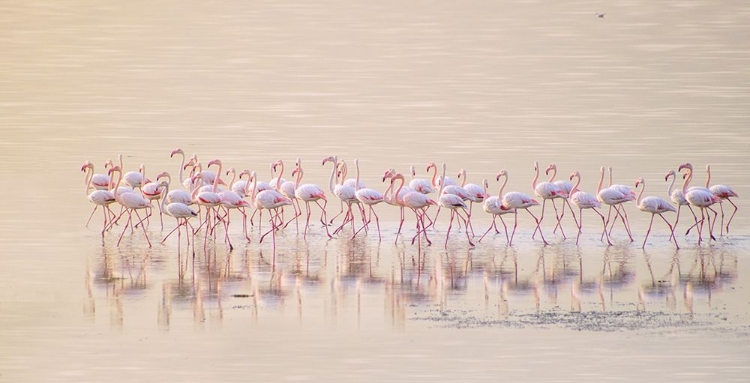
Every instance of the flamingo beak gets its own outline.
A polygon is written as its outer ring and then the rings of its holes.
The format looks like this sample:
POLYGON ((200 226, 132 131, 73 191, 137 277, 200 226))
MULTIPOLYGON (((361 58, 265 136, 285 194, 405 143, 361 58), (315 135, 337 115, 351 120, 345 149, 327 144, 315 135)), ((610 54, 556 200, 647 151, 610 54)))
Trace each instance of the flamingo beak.
POLYGON ((569 178, 569 180, 572 180, 573 179, 575 175, 573 174, 571 174, 569 178))

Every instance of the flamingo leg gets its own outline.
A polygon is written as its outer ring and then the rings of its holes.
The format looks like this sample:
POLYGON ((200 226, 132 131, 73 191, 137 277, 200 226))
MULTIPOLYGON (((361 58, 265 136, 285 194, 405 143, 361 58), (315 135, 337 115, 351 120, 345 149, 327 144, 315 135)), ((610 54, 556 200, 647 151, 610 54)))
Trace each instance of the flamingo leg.
POLYGON ((675 244, 677 249, 679 249, 680 248, 678 244, 674 235, 674 227, 664 218, 662 214, 659 214, 659 215, 664 221, 668 226, 670 230, 670 239, 675 241, 674 242, 675 244))
MULTIPOLYGON (((607 227, 609 223, 611 218, 611 214, 613 207, 614 206, 610 205, 609 206, 607 217, 605 223, 605 231, 607 230, 606 227, 607 227)), ((603 232, 600 238, 600 241, 604 239, 604 237, 605 233, 603 232)))
POLYGON ((644 241, 642 247, 642 249, 645 249, 647 239, 650 233, 652 227, 653 221, 655 214, 652 213, 652 217, 651 217, 649 226, 645 236, 644 241))
POLYGON ((712 240, 716 240, 715 235, 714 237, 713 232, 715 225, 716 220, 718 216, 718 213, 709 206, 705 207, 707 209, 714 213, 714 217, 713 222, 710 218, 710 213, 706 213, 709 220, 709 231, 710 237, 712 240))
MULTIPOLYGON (((606 232, 606 224, 605 220, 604 215, 595 208, 591 208, 601 217, 603 223, 604 231, 603 235, 604 233, 606 236, 608 245, 612 246, 612 243, 609 236, 606 232)), ((580 214, 581 220, 582 222, 582 211, 580 214)))
POLYGON ((478 241, 479 242, 483 241, 482 240, 489 232, 493 227, 494 226, 497 232, 496 224, 495 226, 496 222, 495 221, 497 217, 497 215, 493 214, 493 219, 490 225, 486 231, 480 238, 478 241))
POLYGON ((402 205, 400 208, 400 222, 398 230, 396 234, 394 243, 395 245, 398 241, 398 236, 400 235, 402 228, 403 225, 405 221, 404 207, 402 205))
POLYGON ((129 209, 125 209, 128 213, 128 219, 125 224, 122 232, 118 240, 117 244, 118 248, 123 237, 126 230, 127 230, 128 226, 131 222, 131 214, 129 209))
MULTIPOLYGON (((535 218, 536 222, 537 222, 537 226, 532 234, 532 239, 535 239, 535 234, 536 236, 537 231, 541 230, 540 225, 543 220, 546 204, 547 199, 543 199, 542 210, 540 217, 537 221, 536 216, 535 218)), ((530 212, 527 208, 526 210, 530 212)), ((554 206, 554 202, 553 200, 553 204, 554 206)))
MULTIPOLYGON (((559 226, 563 239, 567 239, 566 235, 565 234, 561 223, 562 217, 564 215, 564 211, 563 211, 563 215, 559 215, 558 214, 558 210, 556 206, 555 200, 553 198, 552 202, 553 208, 554 208, 557 221, 557 226, 559 226)), ((562 204, 564 210, 564 204, 563 205, 562 204)))
POLYGON ((88 226, 93 216, 97 209, 98 209, 99 205, 95 205, 94 210, 93 208, 92 212, 87 221, 85 227, 89 227, 88 226))
POLYGON ((506 236, 506 244, 509 241, 508 232, 507 226, 502 217, 503 216, 499 216, 499 218, 504 227, 504 231, 506 236))
POLYGON ((727 222, 726 227, 727 234, 729 234, 730 230, 729 227, 732 220, 738 209, 737 205, 732 201, 728 198, 726 199, 734 208, 734 210, 732 214, 727 222))
POLYGON ((330 240, 330 238, 332 238, 331 234, 330 234, 328 229, 328 225, 325 224, 326 218, 326 208, 327 202, 325 199, 322 206, 318 200, 315 200, 316 204, 321 208, 321 222, 322 222, 325 229, 326 233, 330 240))
POLYGON ((576 239, 576 245, 580 244, 579 243, 579 239, 582 232, 582 223, 583 219, 582 212, 583 208, 579 208, 579 217, 580 217, 579 221, 577 221, 576 225, 578 229, 578 231, 576 239))
POLYGON ((510 239, 509 243, 508 241, 509 246, 512 246, 512 241, 514 237, 517 226, 517 210, 515 210, 514 213, 514 224, 512 233, 510 239))
MULTIPOLYGON (((162 244, 176 231, 178 231, 178 237, 179 235, 179 230, 182 225, 183 225, 178 219, 178 225, 173 229, 164 237, 160 243, 162 244)), ((178 240, 178 245, 179 243, 179 238, 178 240)))
POLYGON ((723 208, 723 200, 718 204, 720 205, 721 217, 720 232, 720 236, 723 236, 724 217, 725 216, 723 208))
POLYGON ((541 237, 545 245, 547 245, 549 244, 544 237, 543 234, 542 230, 540 226, 541 222, 541 218, 539 219, 538 220, 531 211, 527 209, 525 209, 535 220, 537 223, 537 227, 539 231, 541 237))
POLYGON ((686 235, 688 235, 691 229, 697 226, 699 221, 696 214, 692 208, 692 206, 688 204, 689 205, 687 205, 691 212, 694 218, 695 223, 688 228, 685 234, 686 235))
POLYGON ((441 208, 439 205, 436 213, 434 217, 431 221, 430 227, 431 225, 434 229, 437 221, 437 218, 440 212, 441 208))
POLYGON ((447 249, 447 245, 449 236, 451 230, 455 215, 456 212, 455 209, 449 209, 451 210, 450 215, 450 219, 448 228, 446 234, 445 245, 445 249, 447 249))
MULTIPOLYGON (((468 215, 468 211, 467 213, 467 217, 465 218, 461 215, 460 211, 456 210, 456 214, 457 214, 460 220, 464 220, 464 224, 466 228, 470 227, 469 226, 469 221, 470 217, 468 215)), ((469 235, 469 230, 467 229, 465 231, 468 243, 471 247, 475 247, 475 244, 471 241, 471 237, 469 235)))

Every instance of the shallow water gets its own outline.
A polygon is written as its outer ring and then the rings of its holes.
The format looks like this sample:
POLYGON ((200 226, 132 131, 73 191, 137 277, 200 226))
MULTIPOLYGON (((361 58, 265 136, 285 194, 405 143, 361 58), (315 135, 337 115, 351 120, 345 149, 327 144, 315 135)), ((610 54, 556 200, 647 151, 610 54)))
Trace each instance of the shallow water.
MULTIPOLYGON (((591 1, 538 2, 529 1, 408 3, 394 2, 230 2, 209 6, 177 2, 108 4, 13 1, 0 4, 0 162, 0 175, 11 188, 0 206, 0 381, 190 381, 221 380, 432 381, 519 379, 541 381, 653 381, 678 378, 682 381, 747 381, 750 301, 746 295, 750 223, 743 198, 748 195, 750 76, 750 8, 741 3, 627 1, 609 5, 591 1), (713 182, 731 185, 740 195, 730 234, 698 247, 695 235, 685 236, 689 214, 683 211, 676 235, 682 249, 676 251, 662 222, 656 221, 645 251, 640 248, 650 216, 628 205, 635 242, 630 243, 621 225, 615 227, 610 248, 599 240, 598 217, 586 212, 580 245, 553 232, 553 218, 547 215, 542 225, 549 247, 531 238, 533 220, 522 213, 512 248, 501 233, 469 249, 462 227, 443 248, 448 216, 444 212, 421 255, 408 240, 414 233, 413 215, 407 212, 406 239, 394 242, 399 213, 389 206, 378 205, 384 239, 378 243, 376 229, 350 242, 348 229, 328 241, 315 215, 306 240, 292 226, 278 233, 275 263, 270 243, 258 243, 258 227, 251 229, 252 243, 243 239, 236 215, 229 233, 235 247, 231 252, 220 238, 188 249, 174 237, 158 245, 175 220, 165 216, 165 232, 154 219, 147 230, 155 247, 147 249, 142 233, 126 234, 117 248, 120 226, 100 238, 101 212, 84 228, 92 207, 82 194, 81 162, 91 160, 101 172, 105 160, 123 154, 126 171, 144 164, 150 177, 167 169, 176 180, 179 160, 168 156, 178 146, 204 162, 221 157, 226 167, 255 169, 265 180, 274 160, 303 161, 306 182, 327 186, 330 167, 319 166, 323 157, 335 154, 349 162, 359 157, 364 182, 383 191, 382 174, 390 166, 403 173, 413 164, 422 178, 428 162, 447 163, 450 177, 465 167, 470 183, 490 179, 490 193, 497 193, 496 172, 506 168, 511 176, 506 189, 532 193, 533 161, 558 164, 558 180, 580 169, 583 190, 595 191, 600 166, 613 166, 615 182, 632 186, 639 175, 647 181, 646 194, 667 198, 663 174, 687 161, 696 165, 695 185, 705 182, 704 165, 712 164, 713 182)), ((490 218, 475 205, 473 220, 476 232, 487 230, 490 218)), ((330 196, 327 212, 338 213, 338 202, 330 196)), ((575 234, 573 222, 565 218, 566 235, 575 234)))

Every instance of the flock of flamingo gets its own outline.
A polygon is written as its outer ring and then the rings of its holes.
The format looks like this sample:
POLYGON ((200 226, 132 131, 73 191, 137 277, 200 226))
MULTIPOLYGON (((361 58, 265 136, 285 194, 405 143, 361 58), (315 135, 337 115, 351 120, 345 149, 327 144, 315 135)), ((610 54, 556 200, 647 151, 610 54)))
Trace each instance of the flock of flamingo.
POLYGON ((151 242, 145 228, 152 213, 153 201, 157 202, 162 227, 164 213, 176 219, 178 225, 162 239, 163 244, 176 230, 179 244, 182 227, 187 234, 187 243, 203 229, 204 247, 209 235, 216 236, 216 229, 220 224, 224 229, 224 241, 233 249, 229 234, 230 212, 235 209, 242 215, 244 236, 249 242, 247 209, 254 209, 249 219, 252 225, 255 214, 259 214, 259 243, 271 234, 274 253, 276 246, 275 233, 294 221, 299 234, 299 222, 303 213, 301 202, 306 205, 303 237, 308 233, 313 204, 320 209, 320 221, 327 237, 331 238, 350 226, 352 239, 363 231, 367 232, 374 216, 379 241, 382 239, 378 216, 374 207, 382 202, 400 208, 401 215, 396 240, 401 233, 407 207, 415 214, 416 230, 411 242, 416 241, 421 252, 422 237, 430 245, 429 228, 434 227, 441 209, 448 209, 450 217, 445 240, 446 248, 455 219, 463 226, 469 246, 475 246, 472 238, 476 237, 471 221, 473 204, 478 203, 493 218, 490 226, 479 239, 479 243, 493 228, 496 235, 500 233, 496 220, 501 219, 507 243, 512 245, 518 222, 518 212, 525 209, 536 224, 532 239, 538 234, 542 242, 547 245, 541 226, 547 201, 551 201, 557 221, 555 228, 567 240, 562 224, 566 205, 578 230, 576 245, 582 233, 583 209, 591 210, 601 218, 603 228, 600 239, 611 245, 610 235, 619 218, 630 240, 634 241, 624 203, 634 201, 639 210, 651 214, 651 220, 643 242, 644 249, 656 216, 660 217, 670 229, 669 241, 679 248, 674 232, 683 206, 687 206, 693 216, 693 223, 685 235, 696 227, 699 246, 703 240, 704 222, 708 220, 709 238, 716 240, 713 231, 719 213, 711 207, 719 202, 721 210, 720 236, 724 234, 723 200, 735 207, 726 224, 726 233, 738 208, 730 198, 739 196, 730 187, 723 185, 710 185, 710 166, 706 167, 708 176, 705 187, 689 186, 693 176, 693 165, 686 163, 666 173, 665 182, 671 180, 668 190, 669 197, 676 207, 663 198, 653 196, 643 197, 645 186, 643 178, 636 179, 633 189, 625 185, 612 184, 612 167, 609 168, 609 186, 603 187, 606 169, 601 167, 600 178, 595 195, 580 190, 581 174, 575 170, 567 180, 554 181, 558 168, 552 163, 544 170, 550 180, 539 182, 540 170, 538 163, 534 163, 533 193, 543 200, 538 218, 530 209, 541 204, 530 195, 516 191, 504 192, 509 173, 504 169, 497 173, 496 181, 503 181, 496 195, 488 194, 489 181, 485 178, 481 185, 466 183, 466 173, 463 169, 456 175, 461 184, 446 175, 446 165, 442 164, 442 173, 438 176, 438 166, 431 162, 425 170, 432 175, 431 179, 416 178, 415 167, 410 167, 411 178, 407 186, 405 176, 391 168, 387 169, 381 179, 389 184, 383 193, 365 186, 360 179, 359 162, 355 159, 356 178, 347 179, 348 168, 346 162, 334 156, 324 158, 321 165, 332 164, 327 189, 341 201, 341 211, 329 221, 326 210, 327 196, 324 188, 312 183, 303 183, 304 170, 300 159, 295 162, 291 180, 284 180, 284 162, 280 159, 271 164, 271 181, 263 183, 255 171, 229 169, 225 171, 219 158, 209 161, 204 169, 195 154, 187 159, 183 150, 175 148, 169 157, 180 156, 179 180, 186 190, 174 188, 170 191, 171 177, 168 172, 158 173, 155 183, 146 178, 144 164, 136 171, 123 172, 122 154, 117 165, 110 160, 105 163, 106 174, 96 174, 92 162, 86 161, 80 170, 85 173, 86 196, 95 206, 87 222, 87 227, 98 207, 102 207, 104 219, 101 233, 102 237, 127 215, 117 246, 129 227, 132 235, 139 225, 150 248, 151 242), (264 233, 261 229, 263 211, 268 211, 270 228, 264 233), (511 235, 503 218, 507 214, 515 215, 511 235), (682 188, 673 188, 678 172, 683 174, 682 188), (294 211, 293 216, 285 221, 283 209, 288 206, 294 211), (667 212, 677 212, 673 224, 662 215, 667 212), (362 222, 358 230, 355 226, 355 209, 359 212, 362 222), (343 218, 332 232, 328 228, 342 214, 343 218), (122 206, 117 215, 109 206, 116 202, 122 206), (610 207, 606 217, 599 210, 603 204, 610 207), (432 218, 427 211, 435 204, 437 211, 432 218), (196 228, 189 222, 192 218, 201 220, 196 228), (228 183, 222 180, 222 175, 232 178, 228 183), (554 202, 561 199, 561 212, 554 202), (437 192, 436 200, 429 196, 437 192), (578 208, 578 218, 572 204, 578 208), (699 216, 693 208, 701 210, 699 216))

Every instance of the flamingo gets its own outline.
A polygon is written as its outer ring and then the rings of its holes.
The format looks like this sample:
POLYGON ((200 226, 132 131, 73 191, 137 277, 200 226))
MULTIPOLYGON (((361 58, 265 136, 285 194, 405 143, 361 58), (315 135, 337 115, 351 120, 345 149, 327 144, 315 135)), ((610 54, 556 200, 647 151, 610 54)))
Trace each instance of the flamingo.
MULTIPOLYGON (((204 251, 206 250, 208 233, 211 229, 209 222, 212 210, 214 213, 214 217, 216 217, 216 213, 215 208, 221 204, 221 198, 218 194, 218 189, 219 177, 214 177, 213 181, 213 186, 211 191, 201 191, 201 187, 195 187, 191 195, 192 200, 198 205, 206 207, 206 218, 198 227, 199 230, 205 223, 206 227, 204 237, 204 251)), ((193 178, 192 183, 194 183, 199 179, 204 182, 203 178, 210 174, 200 170, 193 178)), ((210 161, 208 166, 210 166, 216 162, 210 161)), ((221 172, 221 164, 219 167, 221 172)))
MULTIPOLYGON (((134 193, 119 193, 118 189, 121 182, 122 182, 123 176, 120 166, 115 166, 109 169, 108 174, 110 177, 113 172, 118 172, 118 180, 115 187, 114 197, 125 209, 128 214, 128 220, 118 240, 117 245, 118 247, 124 235, 124 233, 127 228, 128 224, 132 224, 132 214, 134 211, 141 224, 142 220, 136 210, 144 209, 148 209, 152 207, 149 201, 141 195, 134 193)), ((144 225, 140 225, 146 238, 149 248, 153 247, 152 246, 145 229, 144 225)))
MULTIPOLYGON (((461 168, 457 176, 458 179, 462 179, 460 187, 464 189, 467 193, 469 202, 468 217, 470 218, 468 220, 469 224, 472 215, 473 205, 475 203, 483 203, 484 199, 486 195, 486 189, 481 186, 471 183, 466 184, 466 170, 461 168)), ((473 227, 470 223, 470 226, 472 232, 472 236, 474 236, 473 227)))
MULTIPOLYGON (((457 185, 454 181, 449 179, 449 177, 440 177, 438 181, 439 197, 443 194, 450 194, 458 196, 463 201, 470 200, 471 196, 463 187, 457 185), (450 180, 447 182, 443 182, 442 179, 447 178, 450 180)), ((427 227, 433 226, 437 219, 442 206, 438 202, 438 208, 436 213, 430 224, 427 227)), ((442 164, 443 170, 443 175, 445 172, 446 164, 444 163, 442 164)), ((471 226, 470 221, 470 215, 469 218, 469 226, 471 226)))
MULTIPOLYGON (((483 210, 488 213, 492 214, 493 218, 492 223, 484 234, 480 237, 479 242, 486 236, 493 227, 495 228, 495 234, 500 233, 496 225, 496 218, 500 218, 503 225, 506 236, 506 242, 509 242, 507 227, 502 217, 503 214, 515 213, 515 209, 503 205, 502 200, 502 194, 507 182, 507 178, 505 178, 498 191, 497 196, 487 196, 486 191, 488 187, 488 180, 484 179, 483 181, 485 196, 483 203, 483 210)), ((496 177, 497 182, 501 178, 502 174, 498 173, 496 177)))
POLYGON ((710 206, 721 201, 721 198, 715 195, 707 188, 695 187, 688 189, 688 185, 692 179, 692 165, 687 163, 679 166, 678 171, 685 169, 685 173, 682 177, 685 179, 682 190, 686 200, 693 206, 701 208, 701 219, 697 227, 699 239, 698 244, 700 245, 702 241, 702 235, 703 223, 708 213, 709 217, 709 234, 713 240, 712 227, 710 223, 710 213, 705 212, 705 208, 711 211, 716 215, 719 214, 710 207, 710 206))
MULTIPOLYGON (((614 207, 616 213, 615 220, 616 221, 618 215, 621 219, 631 242, 634 242, 629 226, 627 216, 621 213, 618 205, 631 201, 635 198, 629 193, 623 193, 624 189, 616 187, 609 187, 602 190, 602 186, 604 178, 605 169, 602 165, 600 169, 601 175, 596 192, 597 199, 602 203, 609 205, 609 212, 605 223, 608 225, 611 215, 611 211, 614 207)), ((611 235, 611 227, 608 231, 608 235, 611 235)), ((605 235, 606 234, 602 233, 602 240, 605 235)), ((612 228, 615 226, 613 221, 612 228)))
POLYGON ((433 188, 440 188, 443 183, 447 186, 452 185, 457 185, 456 181, 449 177, 445 177, 444 181, 437 177, 438 172, 436 162, 429 162, 427 166, 427 171, 429 174, 430 169, 433 169, 433 175, 431 181, 433 188))
MULTIPOLYGON (((187 244, 189 248, 191 234, 194 230, 189 231, 187 226, 191 226, 188 221, 190 218, 197 217, 198 213, 186 204, 181 202, 171 202, 167 203, 168 198, 162 198, 161 203, 161 209, 168 215, 174 217, 179 224, 163 238, 161 242, 163 244, 175 230, 178 232, 178 247, 180 242, 180 227, 185 227, 187 238, 187 244)), ((160 184, 165 190, 168 197, 170 193, 169 188, 170 181, 161 181, 160 184)))
MULTIPOLYGON (((157 182, 149 182, 141 187, 141 191, 142 195, 149 201, 157 200, 157 206, 159 210, 160 216, 161 229, 163 230, 163 218, 161 206, 158 202, 159 199, 163 197, 163 191, 165 191, 158 180, 165 175, 161 173, 157 175, 157 182)), ((145 174, 145 167, 146 166, 142 165, 142 174, 145 174)))
POLYGON ((93 187, 98 190, 109 190, 111 182, 110 177, 104 174, 96 173, 94 171, 94 164, 87 160, 80 169, 86 172, 84 184, 88 185, 87 188, 93 187), (90 166, 91 172, 86 171, 90 166))
MULTIPOLYGON (((557 172, 557 168, 556 164, 552 163, 548 165, 545 171, 546 176, 551 171, 552 173, 548 182, 554 183, 557 186, 568 195, 568 197, 564 197, 560 217, 560 222, 564 216, 565 212, 565 206, 567 205, 570 210, 576 226, 578 226, 578 222, 571 205, 568 200, 573 184, 566 180, 562 180, 554 181, 557 172)), ((562 229, 562 228, 559 221, 558 223, 553 231, 554 234, 559 226, 562 229)), ((553 202, 554 205, 554 199, 553 202)))
POLYGON ((415 213, 417 230, 415 236, 412 240, 413 245, 414 239, 418 239, 418 251, 421 256, 421 234, 423 234, 428 244, 432 244, 427 235, 424 222, 425 209, 431 205, 435 205, 436 202, 424 194, 415 191, 401 195, 400 193, 405 183, 403 174, 397 173, 391 177, 391 182, 393 183, 400 179, 401 182, 394 194, 397 201, 401 205, 410 208, 415 213))
MULTIPOLYGON (((82 167, 81 171, 87 172, 86 180, 87 180, 85 191, 88 200, 95 205, 95 206, 86 224, 87 227, 96 210, 101 206, 103 208, 104 220, 103 228, 101 233, 103 240, 107 225, 110 212, 114 218, 115 215, 108 206, 116 201, 113 193, 108 190, 95 190, 90 193, 89 192, 94 177, 88 175, 94 173, 94 165, 87 161, 82 167)), ((110 176, 106 176, 107 180, 109 180, 110 176)))
MULTIPOLYGON (((134 171, 125 172, 123 176, 123 181, 129 186, 134 189, 139 188, 144 184, 152 181, 142 176, 142 170, 143 164, 138 172, 134 171)), ((123 169, 123 158, 122 154, 118 154, 119 165, 120 169, 123 169)))
POLYGON ((734 216, 738 209, 737 205, 729 198, 735 197, 739 197, 738 195, 731 187, 721 184, 709 186, 711 178, 711 170, 710 165, 706 165, 708 177, 706 181, 706 187, 715 195, 721 198, 720 206, 721 212, 721 216, 720 235, 724 236, 723 235, 724 216, 725 216, 723 209, 723 200, 728 201, 734 207, 734 211, 727 222, 726 226, 727 234, 729 234, 729 227, 732 220, 734 216))
POLYGON ((250 193, 250 198, 257 210, 261 211, 261 218, 262 216, 262 210, 268 210, 270 215, 271 230, 260 236, 259 242, 262 243, 263 239, 270 233, 272 235, 273 265, 275 268, 275 257, 276 253, 275 240, 275 232, 281 227, 277 223, 277 218, 279 214, 278 208, 291 204, 291 201, 276 190, 270 189, 258 191, 257 184, 257 176, 254 170, 251 174, 249 181, 253 183, 250 193))
MULTIPOLYGON (((537 183, 539 176, 539 167, 538 162, 534 162, 535 177, 532 182, 532 188, 537 196, 543 199, 542 210, 539 220, 539 224, 543 221, 545 208, 547 200, 552 200, 552 204, 555 211, 557 221, 564 239, 566 239, 564 231, 561 225, 561 217, 560 217, 553 199, 560 198, 567 198, 567 194, 555 184, 550 182, 541 182, 537 183)), ((537 231, 535 230, 532 236, 533 239, 537 231)), ((542 226, 537 226, 540 231, 542 226)))
POLYGON ((335 234, 342 229, 347 223, 352 222, 352 234, 356 234, 354 227, 354 221, 352 209, 352 204, 359 203, 356 197, 356 189, 352 186, 347 186, 344 181, 345 173, 339 171, 341 164, 338 160, 337 156, 329 156, 323 159, 322 163, 323 167, 328 161, 333 163, 332 171, 329 180, 329 190, 340 199, 342 205, 341 212, 332 218, 329 223, 333 223, 334 219, 343 212, 343 204, 347 204, 347 210, 343 222, 334 232, 335 234))
MULTIPOLYGON (((301 208, 295 194, 297 184, 293 181, 283 181, 278 188, 281 193, 286 197, 291 200, 293 209, 295 213, 294 220, 297 226, 297 232, 298 230, 298 218, 301 214, 301 208)), ((284 166, 282 160, 278 160, 276 164, 282 167, 279 176, 280 179, 284 172, 284 166)), ((292 220, 290 219, 284 227, 286 227, 292 220)), ((298 157, 296 163, 299 163, 300 159, 298 157)), ((283 215, 283 209, 282 212, 283 215)))
MULTIPOLYGON (((631 201, 636 201, 636 193, 629 187, 625 185, 617 184, 613 184, 613 171, 612 166, 608 167, 609 177, 609 184, 608 188, 613 189, 622 193, 631 201)), ((623 208, 620 214, 629 222, 627 211, 623 208)), ((612 227, 610 227, 609 232, 610 236, 615 222, 613 221, 612 227)), ((611 214, 611 207, 609 211, 611 214)), ((607 218, 609 220, 609 213, 607 218)), ((628 232, 629 230, 629 224, 628 226, 628 232)), ((631 240, 632 242, 632 235, 631 240)))
MULTIPOLYGON (((190 192, 187 192, 183 190, 169 190, 166 194, 166 203, 168 204, 178 202, 188 205, 188 206, 194 204, 190 196, 190 192)), ((160 177, 156 177, 158 182, 160 178, 167 178, 167 183, 171 184, 171 174, 165 171, 159 174, 160 177)))
MULTIPOLYGON (((517 225, 517 219, 518 209, 524 209, 533 217, 537 224, 535 232, 538 230, 545 245, 549 245, 544 237, 540 226, 541 220, 536 217, 529 209, 530 207, 539 205, 539 202, 524 193, 513 191, 503 195, 502 201, 502 205, 506 208, 514 210, 514 227, 508 244, 511 245, 513 240, 517 225)), ((501 176, 505 176, 507 183, 508 173, 505 169, 502 169, 497 176, 498 181, 501 176)))
MULTIPOLYGON (((213 185, 216 178, 219 178, 218 184, 227 186, 223 180, 221 180, 218 174, 208 169, 203 170, 201 165, 198 159, 196 154, 193 154, 190 160, 191 164, 192 163, 196 173, 199 172, 203 173, 201 178, 204 185, 213 185)), ((210 165, 206 166, 210 168, 210 165)))
POLYGON ((636 204, 639 210, 653 214, 652 215, 649 227, 645 236, 642 249, 645 249, 647 239, 650 233, 655 215, 659 215, 669 227, 670 231, 670 240, 673 240, 678 250, 679 247, 674 236, 674 230, 672 225, 664 218, 662 214, 669 211, 676 212, 676 209, 667 201, 661 198, 652 196, 643 198, 642 196, 645 190, 645 182, 641 176, 636 181, 635 186, 636 190, 640 184, 642 186, 636 200, 636 204))
POLYGON ((420 192, 424 194, 429 194, 434 192, 435 190, 431 184, 431 182, 425 179, 419 178, 415 178, 416 174, 415 167, 411 164, 410 170, 412 177, 409 183, 409 187, 414 190, 420 192))
MULTIPOLYGON (((173 158, 178 153, 181 157, 181 162, 178 176, 180 183, 184 185, 187 190, 192 190, 192 185, 189 184, 190 180, 194 174, 191 173, 189 177, 186 180, 183 176, 183 171, 189 166, 191 166, 191 164, 186 163, 186 159, 184 151, 179 148, 175 148, 177 149, 172 150, 170 154, 170 158, 173 158)), ((167 201, 168 203, 171 201, 167 201)), ((171 178, 170 183, 171 185, 171 178)))
POLYGON ((366 229, 373 215, 375 216, 378 232, 379 242, 382 238, 379 223, 379 218, 376 212, 374 211, 373 206, 383 202, 384 196, 379 192, 373 189, 360 187, 360 175, 359 160, 355 159, 356 172, 355 189, 355 196, 363 205, 367 205, 369 210, 369 218, 365 224, 352 236, 352 240, 364 227, 366 229))
POLYGON ((355 179, 346 179, 348 172, 348 168, 345 163, 344 159, 339 159, 338 165, 341 172, 340 178, 341 178, 344 185, 351 187, 356 189, 357 187, 362 188, 366 188, 366 184, 362 181, 358 181, 355 179))
POLYGON ((685 198, 681 188, 675 189, 673 190, 676 178, 676 172, 673 170, 669 170, 665 176, 665 181, 669 181, 669 178, 672 177, 672 180, 668 188, 668 194, 670 198, 677 206, 677 213, 673 228, 677 229, 677 222, 678 224, 681 208, 683 206, 687 206, 690 210, 697 225, 698 220, 696 215, 688 201, 685 198))
MULTIPOLYGON (((384 201, 390 205, 399 207, 400 211, 400 222, 395 239, 394 244, 398 243, 398 236, 400 235, 405 218, 404 211, 404 205, 400 203, 404 195, 411 192, 417 192, 407 185, 400 189, 400 192, 397 196, 393 187, 393 182, 389 182, 389 186, 384 194, 384 201)), ((391 180, 394 175, 397 174, 393 168, 389 168, 384 173, 382 180, 384 183, 386 179, 391 180)))
MULTIPOLYGON (((467 220, 470 216, 466 218, 463 217, 458 209, 460 208, 466 211, 467 207, 462 197, 456 194, 446 193, 445 192, 446 187, 445 182, 441 182, 441 187, 439 192, 438 207, 438 213, 441 206, 451 210, 451 212, 449 226, 446 233, 445 248, 447 249, 448 240, 455 216, 458 215, 459 219, 464 221, 466 235, 468 242, 471 247, 475 247, 469 236, 469 227, 470 225, 467 220)), ((442 165, 443 172, 440 180, 445 179, 446 165, 444 162, 442 165)))
POLYGON ((301 181, 304 173, 301 166, 301 162, 297 162, 297 166, 292 173, 293 177, 296 173, 296 179, 295 184, 298 185, 295 194, 296 198, 305 202, 307 213, 306 221, 303 238, 306 238, 306 234, 308 229, 311 212, 310 207, 310 202, 315 202, 321 209, 321 222, 325 228, 326 234, 329 238, 333 238, 328 231, 328 227, 326 223, 326 209, 327 200, 324 191, 318 186, 312 183, 302 184, 301 181), (320 204, 320 200, 323 200, 323 205, 320 204))
POLYGON ((579 220, 577 221, 578 231, 576 241, 576 245, 578 245, 580 236, 582 232, 582 213, 583 209, 590 209, 597 213, 601 217, 603 225, 603 232, 607 239, 607 244, 612 245, 607 230, 605 219, 602 213, 597 210, 597 208, 601 207, 601 203, 593 194, 578 190, 581 180, 580 172, 576 170, 570 174, 570 180, 577 177, 577 181, 570 191, 569 198, 579 209, 579 220))

